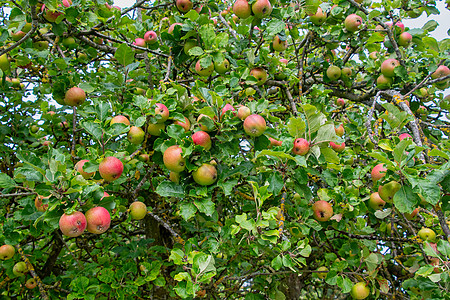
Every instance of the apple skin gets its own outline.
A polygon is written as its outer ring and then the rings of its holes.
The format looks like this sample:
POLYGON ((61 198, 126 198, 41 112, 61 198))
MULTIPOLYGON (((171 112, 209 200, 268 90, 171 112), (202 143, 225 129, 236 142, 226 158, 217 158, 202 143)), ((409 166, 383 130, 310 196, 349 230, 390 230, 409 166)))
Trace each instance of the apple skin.
POLYGON ((341 76, 344 78, 350 78, 352 74, 352 69, 348 67, 345 67, 341 69, 341 76))
MULTIPOLYGON (((444 77, 450 74, 450 70, 447 66, 443 65, 440 65, 434 73, 432 73, 431 78, 434 79, 444 77)), ((435 83, 433 84, 438 88, 443 90, 445 89, 449 86, 450 80, 449 81, 448 79, 443 81, 435 83)))
POLYGON ((85 215, 87 222, 87 230, 92 233, 96 234, 100 234, 103 233, 109 229, 111 221, 111 217, 109 211, 103 207, 99 206, 98 207, 94 207, 88 210, 85 215))
POLYGON ((341 76, 341 69, 337 66, 332 65, 328 67, 326 73, 328 78, 333 81, 338 80, 341 76))
POLYGON ((393 198, 396 192, 398 192, 401 188, 401 184, 395 181, 391 181, 385 185, 379 186, 378 191, 380 197, 385 201, 389 203, 391 203, 393 202, 393 198))
POLYGON ((129 126, 130 124, 130 122, 127 117, 126 117, 122 115, 118 115, 114 117, 113 117, 110 122, 110 125, 117 123, 121 123, 129 126))
POLYGON ((418 235, 422 240, 427 241, 434 242, 436 237, 436 235, 434 231, 432 229, 428 228, 421 228, 423 229, 419 230, 418 235))
POLYGON ((399 135, 399 137, 400 141, 406 138, 408 138, 412 139, 412 136, 410 134, 406 133, 403 133, 399 135))
POLYGON ((340 145, 335 143, 331 141, 330 143, 329 143, 331 147, 334 151, 339 152, 339 153, 344 151, 345 149, 345 142, 344 142, 341 144, 340 145))
POLYGON ((329 270, 328 269, 327 267, 323 266, 320 267, 316 270, 321 272, 316 274, 319 275, 317 276, 321 279, 325 279, 327 275, 329 270))
POLYGON ((229 63, 228 59, 225 59, 221 62, 223 63, 218 64, 217 62, 214 62, 214 69, 217 73, 222 74, 224 74, 230 70, 231 66, 230 61, 229 63))
POLYGON ((394 69, 398 66, 400 65, 399 61, 395 59, 386 59, 381 65, 381 73, 386 77, 394 77, 395 75, 394 69))
POLYGON ((65 213, 60 217, 59 224, 60 229, 63 234, 69 237, 77 237, 81 235, 84 231, 86 229, 87 223, 85 215, 81 212, 77 211, 69 215, 65 214, 65 213))
POLYGON ((41 195, 37 195, 35 199, 35 206, 37 210, 37 211, 41 212, 45 212, 48 208, 48 204, 44 204, 43 201, 43 199, 48 199, 51 197, 49 196, 45 197, 41 195))
POLYGON ((380 210, 385 206, 386 202, 380 197, 378 192, 375 192, 370 195, 370 196, 368 204, 372 209, 376 210, 380 210))
POLYGON ((181 152, 182 154, 182 150, 178 145, 175 145, 168 147, 165 151, 163 155, 163 160, 165 167, 171 171, 178 173, 182 172, 185 169, 186 165, 185 158, 182 157, 181 152))
POLYGON ((4 73, 8 71, 10 67, 10 62, 8 57, 7 54, 4 54, 0 56, 0 68, 4 73))
POLYGON ((192 9, 193 7, 193 3, 189 0, 176 0, 176 6, 179 11, 183 13, 185 13, 192 9))
POLYGON ((254 2, 252 6, 252 11, 255 16, 256 17, 260 19, 267 17, 271 14, 272 10, 272 6, 269 0, 258 0, 254 2))
POLYGON ((413 220, 418 213, 419 212, 419 208, 417 208, 411 213, 404 213, 404 215, 407 220, 413 220))
POLYGON ((28 273, 28 270, 27 266, 25 262, 19 262, 15 264, 13 268, 13 274, 17 276, 24 276, 27 271, 28 273))
POLYGON ((11 259, 14 255, 15 253, 15 249, 13 246, 5 244, 0 247, 0 260, 7 260, 11 259))
POLYGON ((204 163, 206 164, 203 164, 196 170, 192 173, 193 178, 196 183, 203 186, 207 186, 213 184, 217 179, 217 171, 215 167, 213 165, 204 163))
POLYGON ((106 181, 111 182, 117 180, 122 174, 124 168, 123 164, 119 159, 115 157, 109 156, 110 157, 105 157, 99 165, 99 172, 102 178, 106 181))
POLYGON ((22 31, 18 31, 14 33, 11 33, 11 37, 13 41, 18 41, 26 35, 26 33, 22 31))
POLYGON ((175 183, 179 184, 180 182, 180 174, 176 172, 171 171, 169 175, 169 180, 175 183))
POLYGON ((383 163, 379 163, 381 164, 377 164, 373 169, 372 168, 371 175, 373 182, 375 182, 384 177, 386 174, 387 169, 385 168, 383 163))
POLYGON ((352 288, 350 293, 353 298, 356 299, 364 299, 368 297, 370 292, 370 289, 367 287, 365 282, 357 282, 352 288))
POLYGON ((84 179, 88 179, 94 175, 96 173, 94 172, 90 172, 90 173, 83 171, 83 167, 86 162, 89 162, 89 160, 84 159, 79 161, 75 164, 75 170, 79 172, 83 177, 84 179))
POLYGON ((302 138, 297 138, 294 142, 294 146, 292 150, 293 153, 297 155, 305 155, 309 152, 310 146, 310 144, 306 139, 302 138))
POLYGON ((345 105, 345 100, 342 98, 338 98, 335 102, 336 105, 340 107, 344 107, 345 105))
POLYGON ((266 123, 265 119, 261 116, 257 114, 252 114, 245 119, 244 122, 243 127, 244 125, 244 130, 249 136, 253 137, 257 137, 262 135, 266 129, 266 123))
POLYGON ((224 114, 228 111, 232 111, 233 115, 236 115, 235 110, 236 112, 235 108, 230 104, 228 103, 222 108, 221 112, 220 119, 222 119, 224 114))
POLYGON ((175 28, 175 26, 183 26, 183 24, 181 23, 174 23, 172 24, 171 24, 168 30, 168 33, 171 34, 172 34, 175 28))
POLYGON ((190 39, 191 40, 187 40, 184 45, 183 50, 186 55, 189 55, 189 50, 196 46, 197 46, 197 41, 190 39))
POLYGON ((155 136, 159 136, 161 135, 161 131, 164 131, 165 129, 165 125, 164 123, 160 123, 152 124, 150 123, 147 128, 147 132, 152 135, 155 136))
POLYGON ((250 71, 250 75, 256 78, 257 82, 257 85, 263 85, 267 80, 267 72, 262 68, 261 68, 257 67, 259 68, 254 68, 250 71))
POLYGON ((381 74, 377 79, 376 84, 377 82, 377 88, 381 89, 382 90, 387 89, 391 86, 393 82, 392 78, 388 77, 384 76, 386 75, 381 74))
POLYGON ((35 279, 33 278, 31 278, 27 280, 25 284, 26 288, 30 289, 34 289, 37 285, 37 283, 35 279))
POLYGON ((195 72, 196 70, 197 74, 203 77, 208 77, 212 74, 214 70, 214 66, 213 62, 206 68, 202 68, 200 64, 200 60, 196 62, 195 68, 195 72))
POLYGON ((319 7, 318 7, 317 11, 314 15, 310 16, 310 21, 314 24, 318 26, 322 25, 325 21, 327 17, 327 16, 326 12, 322 12, 324 11, 319 7))
POLYGON ((157 123, 164 123, 169 117, 169 111, 167 107, 164 104, 160 103, 156 103, 155 114, 155 115, 159 115, 162 117, 157 120, 157 123))
POLYGON ((282 141, 277 140, 270 137, 268 138, 270 142, 270 148, 276 146, 280 146, 282 145, 282 141))
POLYGON ((412 36, 411 34, 407 32, 402 32, 404 33, 401 33, 398 39, 398 45, 403 47, 407 47, 411 44, 412 40, 412 36))
POLYGON ((45 9, 45 4, 44 6, 43 4, 42 9, 44 12, 43 16, 47 21, 51 23, 55 22, 58 17, 63 13, 55 11, 48 10, 50 9, 45 9))
POLYGON ((188 132, 190 129, 190 124, 191 126, 189 119, 185 117, 183 118, 185 118, 185 122, 181 122, 177 120, 173 122, 175 123, 173 124, 179 125, 184 128, 185 132, 188 132))
POLYGON ((247 0, 236 0, 233 6, 233 11, 236 16, 242 19, 246 19, 246 18, 250 17, 251 13, 251 8, 247 0))
POLYGON ((239 119, 244 120, 251 114, 251 110, 247 106, 243 106, 243 105, 238 108, 238 112, 237 115, 239 119))
POLYGON ((212 144, 210 136, 207 132, 203 131, 197 131, 192 135, 192 139, 195 145, 199 145, 204 147, 206 151, 207 150, 210 150, 212 144))
POLYGON ((314 216, 317 221, 323 222, 327 221, 332 217, 333 213, 333 209, 330 203, 326 202, 328 201, 318 200, 320 201, 316 201, 313 205, 312 208, 314 212, 314 216))
POLYGON ((288 45, 286 40, 282 41, 278 35, 275 35, 273 39, 272 46, 275 51, 279 51, 280 52, 286 50, 288 45))
POLYGON ((147 214, 147 209, 146 204, 140 201, 136 201, 132 203, 129 208, 130 210, 130 215, 133 220, 140 220, 144 218, 147 214))
POLYGON ((347 31, 352 33, 357 31, 362 24, 362 18, 359 16, 355 14, 350 14, 352 15, 347 16, 344 22, 344 25, 347 31))
POLYGON ((155 44, 157 41, 158 36, 157 35, 155 31, 147 31, 144 35, 144 40, 146 43, 147 44, 152 45, 150 44, 155 44))
POLYGON ((337 136, 342 137, 344 134, 345 132, 345 128, 344 130, 343 124, 341 124, 337 127, 335 127, 335 132, 337 136))
MULTIPOLYGON (((146 47, 146 43, 144 39, 142 38, 135 38, 135 40, 132 44, 136 46, 145 48, 146 47)), ((145 50, 134 48, 132 49, 136 51, 136 53, 143 53, 144 51, 145 50)))
POLYGON ((127 135, 127 138, 130 143, 137 145, 141 144, 144 141, 145 137, 145 133, 140 127, 132 126, 131 127, 127 135))
POLYGON ((80 88, 76 87, 72 87, 67 91, 65 95, 64 102, 66 105, 73 106, 78 106, 82 104, 86 99, 86 93, 80 88))

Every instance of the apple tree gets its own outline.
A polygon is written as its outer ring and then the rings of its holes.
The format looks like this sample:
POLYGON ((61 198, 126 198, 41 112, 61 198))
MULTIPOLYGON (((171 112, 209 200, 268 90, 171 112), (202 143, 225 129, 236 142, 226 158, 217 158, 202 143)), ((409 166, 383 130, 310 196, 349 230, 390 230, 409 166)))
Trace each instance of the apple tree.
POLYGON ((0 294, 3 299, 188 299, 448 299, 450 295, 450 142, 450 99, 445 90, 450 86, 450 40, 432 37, 439 24, 431 17, 450 12, 435 1, 308 0, 304 1, 237 0, 233 1, 136 1, 127 8, 116 7, 104 0, 20 0, 3 2, 0 12, 0 141, 0 294), (423 27, 406 27, 403 22, 426 14, 431 18, 423 27))

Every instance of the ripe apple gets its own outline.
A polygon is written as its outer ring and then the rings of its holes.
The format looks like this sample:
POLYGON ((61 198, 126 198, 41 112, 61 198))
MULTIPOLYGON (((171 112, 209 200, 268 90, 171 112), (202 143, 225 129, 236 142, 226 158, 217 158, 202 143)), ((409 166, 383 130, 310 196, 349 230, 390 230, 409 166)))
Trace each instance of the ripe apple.
POLYGON ((403 23, 399 21, 395 23, 395 30, 400 30, 400 33, 403 33, 405 29, 405 27, 403 23))
POLYGON ((381 73, 386 77, 394 77, 395 75, 394 69, 398 66, 400 65, 397 59, 386 59, 381 65, 381 73))
POLYGON ((30 289, 34 289, 37 285, 37 281, 33 278, 31 278, 27 280, 25 284, 26 288, 30 289))
POLYGON ((427 241, 434 242, 436 237, 436 235, 434 231, 432 229, 428 228, 421 228, 423 229, 419 230, 418 235, 422 240, 427 241))
POLYGON ((127 135, 127 138, 130 143, 137 145, 141 144, 144 140, 145 136, 145 132, 140 127, 132 126, 131 127, 127 135))
POLYGON ((272 10, 272 6, 269 0, 257 0, 253 3, 252 7, 252 11, 255 16, 260 19, 267 17, 271 14, 272 10))
POLYGON ((79 161, 75 164, 75 170, 79 172, 83 177, 85 179, 89 179, 93 174, 94 176, 95 172, 90 172, 90 173, 83 171, 83 167, 86 162, 89 162, 89 160, 84 159, 79 161))
POLYGON ((411 138, 412 140, 412 136, 410 134, 406 133, 403 133, 399 135, 399 137, 400 141, 406 138, 411 138))
POLYGON ((407 32, 402 32, 404 33, 401 33, 398 39, 398 45, 403 47, 407 47, 411 44, 412 40, 412 36, 411 34, 407 32))
POLYGON ((14 33, 11 33, 11 37, 13 41, 18 41, 23 37, 27 34, 26 33, 22 31, 18 31, 14 33))
POLYGON ((147 128, 147 132, 152 135, 155 136, 159 136, 161 135, 161 131, 164 131, 165 129, 165 125, 164 123, 160 123, 152 124, 150 123, 147 128))
POLYGON ((339 99, 336 99, 335 104, 340 107, 344 107, 346 102, 345 99, 341 98, 337 98, 339 99))
POLYGON ((322 12, 324 11, 319 7, 318 7, 317 11, 314 15, 310 16, 310 21, 314 24, 318 26, 322 25, 325 21, 327 17, 327 16, 326 12, 322 12))
POLYGON ((330 80, 334 81, 339 79, 341 75, 341 69, 337 66, 332 65, 328 67, 326 72, 327 76, 330 80))
POLYGON ((14 255, 15 253, 15 249, 13 246, 4 244, 0 248, 0 260, 7 260, 11 259, 14 255))
POLYGON ((130 210, 130 215, 133 220, 140 220, 144 218, 147 214, 147 208, 144 202, 136 201, 132 203, 129 208, 130 210))
POLYGON ((341 144, 340 145, 335 143, 331 141, 329 142, 331 143, 329 143, 333 150, 337 152, 343 152, 345 149, 345 142, 341 142, 343 143, 341 144))
POLYGON ((244 130, 249 136, 253 137, 257 137, 262 135, 266 129, 266 123, 265 119, 261 116, 257 114, 252 114, 245 119, 244 122, 243 127, 244 125, 244 130))
POLYGON ((124 168, 123 164, 119 159, 115 157, 110 156, 104 158, 99 165, 99 172, 102 178, 106 181, 111 182, 116 180, 120 177, 122 173, 124 168))
POLYGON ((370 290, 367 286, 365 282, 359 282, 354 285, 353 286, 350 293, 353 298, 356 299, 364 299, 368 297, 370 292, 370 290))
POLYGON ((175 145, 168 147, 165 151, 163 155, 163 160, 165 167, 171 171, 179 173, 183 171, 185 169, 186 165, 185 158, 182 157, 181 152, 182 154, 182 150, 178 145, 175 145))
POLYGON ((84 231, 86 229, 87 223, 85 216, 82 212, 77 211, 69 215, 65 213, 60 217, 59 224, 60 229, 63 234, 69 237, 76 237, 81 235, 84 231))
POLYGON ((210 118, 208 119, 213 120, 212 118, 206 115, 202 114, 200 114, 197 119, 197 123, 199 124, 201 130, 203 131, 210 132, 211 130, 205 125, 200 122, 202 118, 210 118))
MULTIPOLYGON (((432 73, 431 78, 434 79, 444 77, 450 74, 450 70, 447 66, 443 65, 440 65, 434 73, 432 73)), ((435 83, 435 86, 440 89, 445 89, 447 88, 449 83, 450 83, 450 79, 449 81, 448 79, 443 81, 435 83)))
POLYGON ((337 127, 335 127, 335 132, 337 136, 342 137, 344 134, 345 132, 345 128, 344 130, 343 124, 341 124, 337 127))
POLYGON ((352 14, 348 16, 347 16, 344 22, 344 25, 347 31, 350 32, 354 33, 353 32, 357 31, 362 24, 362 18, 356 14, 352 14))
POLYGON ((306 139, 302 138, 297 138, 294 142, 294 146, 292 152, 297 155, 302 155, 302 156, 307 154, 310 148, 310 144, 306 139))
POLYGON ((155 31, 147 31, 144 35, 144 41, 148 44, 155 44, 157 41, 157 37, 158 37, 155 31))
POLYGON ((250 17, 251 13, 251 9, 249 4, 247 0, 236 0, 233 6, 233 11, 236 16, 242 19, 246 19, 246 18, 250 17))
POLYGON ((325 279, 327 275, 329 270, 328 269, 327 267, 323 266, 320 267, 316 270, 320 272, 316 274, 319 275, 317 276, 321 279, 325 279))
POLYGON ((227 103, 222 109, 220 117, 222 120, 223 115, 228 111, 232 111, 234 116, 235 115, 236 115, 235 111, 236 111, 232 105, 227 103))
POLYGON ((67 91, 65 95, 64 102, 66 105, 73 106, 78 106, 82 104, 86 99, 86 94, 83 89, 76 87, 72 87, 67 91))
MULTIPOLYGON (((254 68, 250 71, 250 75, 254 77, 257 81, 257 85, 263 85, 267 80, 267 75, 266 71, 262 68, 257 67, 259 68, 254 68)), ((257 1, 261 1, 263 0, 259 0, 257 1)))
POLYGON ((382 89, 382 90, 387 89, 392 85, 393 81, 394 80, 390 77, 386 77, 385 75, 381 74, 377 79, 377 88, 382 89))
POLYGON ((385 206, 386 202, 380 197, 378 192, 375 192, 371 194, 369 200, 368 205, 375 210, 380 210, 385 206))
POLYGON ((272 46, 275 51, 279 51, 280 52, 286 50, 288 45, 286 40, 281 40, 279 36, 277 35, 275 35, 273 39, 272 46))
POLYGON ((270 147, 279 146, 283 145, 282 144, 282 141, 277 140, 270 137, 268 138, 270 142, 270 147))
POLYGON ((398 192, 401 188, 401 184, 395 181, 391 181, 385 185, 379 186, 378 191, 380 197, 385 201, 389 203, 391 203, 393 202, 393 198, 396 192, 398 192))
POLYGON ((169 115, 169 111, 167 107, 164 104, 160 103, 156 103, 155 114, 155 116, 159 115, 160 117, 161 118, 157 118, 157 123, 163 123, 168 119, 169 115))
POLYGON ((205 186, 213 184, 217 179, 217 171, 214 165, 204 163, 196 170, 192 173, 193 178, 194 180, 197 184, 205 186))
POLYGON ((244 120, 251 114, 250 108, 249 108, 246 106, 241 105, 238 109, 238 111, 237 115, 239 119, 244 120))
POLYGON ((126 117, 122 115, 118 115, 114 117, 113 117, 110 122, 110 125, 117 123, 121 123, 129 126, 130 124, 130 122, 127 117, 126 117))
POLYGON ((189 119, 185 117, 183 118, 185 118, 185 122, 181 122, 177 120, 173 122, 175 123, 173 124, 179 125, 184 128, 185 132, 188 132, 190 129, 190 124, 191 126, 189 119))
POLYGON ((199 145, 204 147, 205 149, 206 150, 210 150, 212 144, 210 136, 207 132, 203 131, 197 131, 192 135, 192 139, 195 145, 199 145))
POLYGON ((218 64, 217 62, 214 62, 214 69, 217 73, 222 74, 224 74, 230 70, 231 66, 230 61, 229 63, 228 59, 225 59, 221 62, 223 63, 218 64))
POLYGON ((383 163, 379 163, 381 164, 378 164, 372 169, 371 174, 372 180, 375 182, 380 179, 384 177, 386 174, 387 169, 385 168, 383 163))
POLYGON ((27 266, 25 262, 19 262, 15 264, 13 268, 13 274, 17 276, 24 276, 27 271, 28 273, 28 270, 27 266))
POLYGON ((105 231, 109 229, 111 221, 111 217, 109 211, 103 207, 99 206, 98 207, 94 207, 88 210, 85 215, 87 223, 87 230, 92 233, 96 234, 100 234, 105 232, 105 231))
POLYGON ((312 208, 314 212, 314 216, 317 221, 319 221, 323 222, 327 221, 332 217, 333 213, 333 209, 330 203, 326 202, 328 201, 318 200, 320 201, 316 201, 313 205, 312 208))
POLYGON ((415 218, 415 217, 418 213, 419 212, 419 208, 417 208, 411 213, 404 213, 404 215, 407 220, 411 220, 415 218))
POLYGON ((208 77, 212 74, 214 70, 214 66, 213 62, 206 68, 202 68, 200 62, 200 60, 198 60, 195 66, 195 70, 197 73, 199 75, 203 77, 208 77))
MULTIPOLYGON (((145 48, 146 47, 146 43, 144 39, 142 38, 135 38, 135 40, 132 44, 136 46, 145 48)), ((137 53, 142 53, 145 51, 140 49, 134 48, 133 48, 136 52, 137 53)))
POLYGON ((43 4, 42 9, 44 12, 43 16, 48 22, 52 23, 56 21, 56 19, 63 13, 56 11, 52 11, 48 9, 45 8, 45 4, 44 6, 43 4))
POLYGON ((185 13, 192 9, 193 7, 193 3, 189 0, 176 0, 176 6, 179 11, 183 13, 185 13))
POLYGON ((10 62, 8 56, 7 58, 7 54, 4 54, 0 56, 0 68, 4 73, 8 71, 10 67, 10 62))
POLYGON ((172 34, 175 28, 175 26, 183 26, 183 24, 181 23, 174 23, 172 24, 171 24, 168 30, 168 33, 171 34, 172 34))

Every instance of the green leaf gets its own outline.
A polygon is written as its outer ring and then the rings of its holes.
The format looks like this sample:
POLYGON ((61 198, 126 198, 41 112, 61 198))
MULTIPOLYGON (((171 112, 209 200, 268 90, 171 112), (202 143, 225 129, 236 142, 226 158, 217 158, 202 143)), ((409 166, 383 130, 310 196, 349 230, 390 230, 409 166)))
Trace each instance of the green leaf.
POLYGON ((270 36, 272 36, 284 30, 286 26, 285 22, 284 22, 281 20, 274 18, 272 20, 268 22, 266 27, 267 33, 270 36))
POLYGON ((296 118, 292 117, 291 117, 288 122, 287 125, 289 134, 293 137, 296 138, 302 136, 305 130, 306 126, 305 122, 299 117, 296 118))
POLYGON ((169 257, 169 261, 173 260, 172 261, 177 265, 181 265, 183 263, 183 259, 185 255, 183 251, 180 249, 172 249, 169 257))
POLYGON ((173 182, 168 181, 164 181, 160 183, 156 189, 156 193, 163 197, 176 197, 183 198, 184 196, 184 191, 182 186, 173 182))
POLYGON ((308 129, 309 133, 314 133, 319 130, 319 129, 324 122, 325 122, 326 118, 321 112, 319 112, 315 106, 309 104, 305 104, 301 106, 303 107, 304 113, 306 117, 306 122, 308 129))
POLYGON ((430 156, 439 156, 444 158, 448 160, 450 159, 450 157, 444 152, 440 150, 436 149, 432 149, 428 154, 430 156))
POLYGON ((3 188, 7 189, 15 187, 16 185, 15 181, 10 177, 6 174, 4 173, 0 173, 0 187, 3 188))
POLYGON ((204 52, 202 48, 197 46, 194 47, 188 50, 189 55, 194 56, 200 56, 204 54, 204 52))
POLYGON ((447 241, 440 239, 437 243, 437 248, 441 255, 450 257, 450 243, 447 241))
POLYGON ((388 139, 383 139, 378 142, 378 145, 381 149, 389 151, 393 151, 391 141, 388 139))
POLYGON ((208 24, 200 27, 199 32, 203 42, 204 42, 207 49, 210 49, 213 43, 216 36, 215 33, 213 25, 209 24, 208 24))
POLYGON ((275 157, 280 159, 281 160, 288 159, 293 160, 297 160, 294 157, 282 151, 264 150, 256 152, 256 157, 257 159, 262 157, 269 156, 275 157))
POLYGON ((439 25, 435 20, 431 20, 427 22, 422 26, 422 29, 425 31, 431 32, 435 30, 438 26, 439 25))
POLYGON ((274 195, 278 195, 281 191, 284 185, 284 183, 282 175, 277 171, 275 171, 270 175, 268 179, 269 183, 268 192, 272 193, 274 195))
POLYGON ((92 121, 83 121, 85 122, 81 122, 81 126, 91 135, 100 142, 102 135, 102 130, 101 126, 97 123, 95 123, 92 121))
POLYGON ((82 82, 77 86, 82 89, 87 93, 91 93, 94 92, 95 89, 90 84, 86 82, 82 82))
POLYGON ((109 114, 109 113, 111 110, 111 108, 109 104, 105 102, 100 102, 96 107, 96 113, 98 118, 103 122, 109 114))
POLYGON ((338 137, 335 132, 335 128, 333 124, 325 124, 321 126, 320 127, 317 133, 317 135, 315 141, 316 143, 329 142, 331 141, 336 142, 338 139, 338 137))
POLYGON ((215 210, 215 206, 214 202, 211 201, 211 199, 202 199, 200 200, 195 200, 194 203, 197 208, 198 208, 199 212, 206 214, 207 216, 211 216, 214 214, 215 210))
POLYGON ((321 153, 325 158, 327 162, 337 164, 339 164, 340 160, 340 159, 337 154, 333 149, 326 147, 324 147, 320 149, 321 153))
POLYGON ((396 193, 395 194, 393 200, 394 206, 402 213, 412 213, 413 210, 417 207, 420 202, 420 198, 413 191, 409 186, 403 185, 400 190, 396 193))
POLYGON ((125 44, 121 44, 117 49, 114 55, 114 56, 118 62, 124 66, 124 67, 130 64, 134 61, 134 51, 129 46, 125 44))
POLYGON ((271 267, 277 271, 280 270, 283 265, 283 261, 282 260, 281 255, 279 255, 275 257, 271 262, 271 267))
POLYGON ((394 160, 400 163, 407 157, 406 151, 405 151, 408 146, 412 144, 412 143, 411 139, 404 139, 398 143, 394 150, 393 156, 394 154, 394 160))

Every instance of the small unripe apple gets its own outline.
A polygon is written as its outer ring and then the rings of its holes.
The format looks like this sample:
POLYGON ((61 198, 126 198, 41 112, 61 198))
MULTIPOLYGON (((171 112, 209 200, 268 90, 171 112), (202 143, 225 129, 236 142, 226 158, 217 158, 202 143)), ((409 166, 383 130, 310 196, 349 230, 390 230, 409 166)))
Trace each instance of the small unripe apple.
MULTIPOLYGON (((432 73, 431 78, 434 79, 444 77, 450 74, 450 70, 447 66, 443 65, 440 65, 434 73, 432 73)), ((441 81, 434 84, 437 88, 441 89, 445 89, 448 87, 448 83, 450 83, 450 80, 446 79, 448 80, 441 81)))
POLYGON ((149 124, 147 128, 147 132, 152 135, 155 136, 159 136, 161 135, 161 131, 164 131, 165 129, 165 124, 163 123, 157 123, 155 124, 149 124))
POLYGON ((244 130, 249 136, 253 137, 257 137, 262 135, 266 129, 266 123, 265 119, 261 116, 257 114, 255 114, 248 116, 244 121, 244 130))
POLYGON ((385 201, 391 203, 393 202, 393 198, 396 193, 401 189, 401 184, 395 181, 390 181, 389 183, 382 185, 379 186, 378 191, 380 197, 385 201))
POLYGON ((87 223, 85 216, 82 212, 77 211, 69 215, 64 213, 60 218, 59 222, 59 226, 62 233, 67 236, 70 237, 76 237, 81 235, 84 231, 86 229, 87 223))
POLYGON ((316 270, 320 272, 316 274, 319 275, 317 276, 321 279, 325 279, 327 275, 329 270, 328 269, 327 267, 323 266, 320 267, 316 270))
POLYGON ((377 79, 376 84, 377 82, 377 88, 382 89, 382 90, 387 89, 392 85, 393 81, 391 77, 386 77, 385 75, 381 74, 377 79))
POLYGON ((195 145, 199 145, 204 147, 205 149, 206 150, 210 150, 212 144, 210 136, 207 132, 203 131, 197 131, 192 135, 192 139, 195 145))
POLYGON ((130 210, 130 215, 132 219, 136 220, 140 220, 144 218, 147 214, 147 208, 144 202, 136 201, 132 203, 129 208, 130 210))
POLYGON ((427 241, 434 242, 436 237, 436 235, 434 231, 432 229, 428 228, 421 228, 423 229, 419 230, 418 235, 422 240, 427 241))
POLYGON ((269 0, 257 0, 253 3, 252 7, 252 11, 255 16, 256 17, 260 19, 267 17, 271 14, 272 10, 272 6, 269 0))
POLYGON ((310 16, 310 21, 314 24, 318 26, 322 25, 325 21, 327 17, 327 16, 326 12, 322 12, 324 11, 319 7, 318 7, 317 11, 314 15, 310 16))
POLYGON ((184 45, 183 50, 186 55, 189 55, 189 50, 196 46, 197 46, 197 41, 193 40, 187 40, 184 45))
POLYGON ((157 119, 157 123, 164 123, 169 117, 169 111, 167 107, 164 104, 160 103, 156 103, 155 113, 155 117, 159 115, 161 117, 157 119))
POLYGON ((127 117, 126 117, 122 115, 118 115, 114 117, 113 117, 110 122, 110 125, 117 123, 121 123, 129 126, 130 124, 130 122, 127 117))
POLYGON ((273 39, 272 46, 275 51, 279 51, 280 52, 286 50, 288 45, 286 40, 281 40, 279 36, 277 35, 275 35, 273 39))
POLYGON ((83 177, 84 179, 88 179, 96 173, 94 172, 89 172, 89 173, 84 171, 83 168, 84 164, 87 162, 89 162, 90 161, 85 159, 78 161, 75 165, 75 170, 79 172, 83 177))
POLYGON ((5 244, 0 247, 0 260, 7 260, 11 259, 14 255, 15 253, 15 249, 13 246, 5 244))
POLYGON ((110 157, 105 157, 99 165, 99 172, 102 178, 106 181, 111 182, 116 180, 120 177, 122 173, 124 168, 123 164, 119 159, 115 157, 109 156, 110 157))
POLYGON ((341 69, 337 66, 332 65, 328 67, 326 72, 327 76, 330 80, 334 81, 339 79, 341 75, 341 69))
POLYGON ((230 61, 229 63, 228 59, 224 59, 220 64, 216 62, 214 62, 214 68, 216 72, 220 74, 224 74, 228 71, 230 70, 231 66, 230 61))
POLYGON ((345 100, 342 98, 338 98, 337 100, 336 98, 335 104, 340 107, 344 107, 345 105, 345 100))
POLYGON ((208 164, 202 164, 199 168, 192 173, 193 178, 194 180, 197 184, 205 186, 213 184, 217 179, 217 172, 216 168, 212 165, 208 164))
POLYGON ((78 106, 82 104, 86 99, 86 93, 80 88, 76 87, 72 87, 67 91, 65 95, 64 102, 67 105, 74 106, 78 106))
POLYGON ((263 85, 267 80, 267 75, 266 71, 262 68, 254 68, 250 71, 250 75, 254 77, 257 81, 257 85, 263 85))
POLYGON ((188 0, 176 0, 176 6, 179 11, 183 13, 185 13, 192 9, 193 8, 193 4, 192 1, 188 0))
POLYGON ((344 78, 349 78, 352 74, 352 69, 348 67, 345 67, 341 69, 341 76, 344 78))
POLYGON ((15 264, 13 268, 13 274, 17 276, 24 276, 27 271, 28 273, 28 270, 27 266, 25 262, 19 262, 15 264))
POLYGON ((379 163, 381 164, 378 164, 372 169, 371 174, 372 180, 375 182, 380 179, 384 177, 386 174, 387 169, 385 168, 383 163, 379 163))
POLYGON ((395 76, 395 72, 394 71, 396 67, 400 65, 399 61, 395 59, 386 59, 381 65, 381 73, 386 77, 393 77, 395 76))
POLYGON ((176 172, 171 171, 169 175, 169 180, 175 183, 179 184, 180 182, 180 174, 176 172))
POLYGON ((140 127, 132 126, 131 127, 127 135, 127 138, 130 143, 137 145, 141 144, 144 141, 145 137, 145 133, 140 127))
POLYGON ((342 137, 344 134, 345 132, 345 128, 344 130, 343 124, 341 124, 337 127, 335 127, 335 132, 337 136, 342 137))
POLYGON ((199 124, 201 130, 204 131, 209 132, 212 130, 205 125, 200 123, 201 119, 206 118, 208 118, 212 120, 212 118, 206 115, 202 114, 200 114, 197 119, 197 121, 199 124))
POLYGON ((175 145, 168 147, 165 151, 163 155, 163 160, 165 167, 171 171, 179 173, 183 171, 186 167, 185 158, 182 157, 181 152, 182 154, 182 149, 178 145, 175 145))
POLYGON ((323 222, 327 221, 332 217, 333 213, 333 209, 330 203, 326 202, 328 201, 318 200, 320 201, 316 201, 313 205, 312 208, 314 212, 314 216, 316 220, 323 222))
POLYGON ((233 13, 237 16, 242 19, 246 19, 246 18, 250 17, 251 13, 251 8, 247 0, 236 0, 233 6, 233 13))
POLYGON ((214 70, 214 65, 212 61, 211 63, 208 67, 204 68, 201 66, 200 61, 201 60, 198 60, 195 66, 195 70, 197 73, 199 75, 203 77, 208 77, 212 74, 214 70))
POLYGON ((292 152, 297 155, 305 155, 309 152, 310 146, 310 144, 306 139, 302 138, 297 138, 294 142, 294 146, 292 152))
POLYGON ((244 120, 251 114, 250 108, 246 107, 248 106, 241 106, 239 107, 237 115, 239 119, 244 120))
POLYGON ((413 220, 418 213, 419 212, 419 208, 417 208, 411 213, 404 213, 406 219, 409 220, 413 220))
POLYGON ((350 14, 352 15, 347 16, 344 22, 344 25, 347 31, 352 33, 358 30, 362 23, 362 18, 359 16, 355 14, 350 14))
POLYGON ((368 297, 370 292, 370 289, 367 287, 365 282, 357 282, 352 288, 350 293, 353 298, 356 299, 364 299, 368 297))
POLYGON ((99 207, 94 207, 88 210, 85 215, 87 223, 87 230, 92 233, 96 234, 100 234, 105 232, 110 227, 111 219, 110 213, 104 207, 98 206, 99 207))

